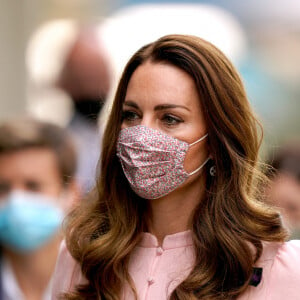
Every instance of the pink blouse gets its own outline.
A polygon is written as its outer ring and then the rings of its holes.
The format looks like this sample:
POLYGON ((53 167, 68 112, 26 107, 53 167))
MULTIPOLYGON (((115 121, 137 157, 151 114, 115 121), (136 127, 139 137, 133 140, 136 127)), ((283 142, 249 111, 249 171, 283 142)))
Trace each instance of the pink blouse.
MULTIPOLYGON (((166 236, 161 247, 158 244, 156 237, 148 233, 144 233, 141 241, 132 254, 129 264, 129 272, 135 284, 139 300, 166 300, 175 287, 184 280, 192 269, 195 259, 191 231, 187 231, 166 236)), ((293 300, 300 299, 300 241, 292 241, 284 243, 264 243, 264 248, 263 253, 256 266, 264 269, 260 283, 255 287, 250 285, 245 293, 238 298, 240 300, 252 299, 259 300, 293 300)), ((71 256, 63 241, 60 251, 54 276, 53 285, 52 299, 58 299, 59 294, 66 291, 72 290, 76 284, 85 282, 79 266, 71 256)), ((123 292, 122 298, 127 300, 134 299, 133 295, 129 287, 125 286, 123 292)))

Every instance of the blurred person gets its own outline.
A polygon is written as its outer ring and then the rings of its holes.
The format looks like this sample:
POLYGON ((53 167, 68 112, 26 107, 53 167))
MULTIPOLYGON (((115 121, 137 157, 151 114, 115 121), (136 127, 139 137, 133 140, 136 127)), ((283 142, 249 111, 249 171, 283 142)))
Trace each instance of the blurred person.
POLYGON ((282 214, 284 222, 291 231, 292 237, 300 238, 300 142, 298 139, 297 141, 287 142, 276 150, 275 153, 270 154, 268 164, 272 166, 272 168, 269 173, 269 176, 271 180, 267 190, 267 201, 279 208, 282 214))
POLYGON ((239 75, 232 64, 223 53, 210 43, 196 36, 182 35, 167 35, 139 49, 128 62, 119 83, 104 136, 97 191, 90 201, 84 201, 70 214, 66 228, 66 241, 62 243, 54 278, 52 299, 137 299, 166 300, 251 299, 294 300, 299 299, 300 265, 300 241, 285 242, 287 235, 278 212, 262 202, 261 183, 265 179, 259 168, 258 153, 260 147, 259 124, 252 111, 239 75))
POLYGON ((84 193, 90 191, 95 183, 95 170, 101 147, 101 133, 98 122, 98 116, 105 101, 110 88, 110 64, 107 58, 107 51, 99 35, 95 24, 80 23, 71 19, 63 19, 47 22, 37 29, 27 44, 26 60, 29 80, 29 93, 28 110, 35 116, 43 120, 47 120, 66 127, 72 133, 78 152, 78 165, 76 177, 84 193))
POLYGON ((78 150, 78 179, 84 192, 88 192, 95 185, 95 170, 101 147, 101 143, 100 132, 98 124, 98 116, 105 101, 110 87, 110 83, 109 64, 106 58, 105 52, 99 41, 94 28, 79 28, 78 32, 75 40, 68 51, 57 79, 56 85, 70 96, 74 105, 74 112, 67 127, 74 137, 78 150))
POLYGON ((64 216, 69 210, 78 197, 78 189, 74 177, 76 169, 76 153, 74 144, 68 133, 63 129, 55 125, 38 121, 28 117, 8 120, 0 124, 0 273, 0 300, 50 300, 50 284, 62 236, 61 229, 61 224, 64 216))

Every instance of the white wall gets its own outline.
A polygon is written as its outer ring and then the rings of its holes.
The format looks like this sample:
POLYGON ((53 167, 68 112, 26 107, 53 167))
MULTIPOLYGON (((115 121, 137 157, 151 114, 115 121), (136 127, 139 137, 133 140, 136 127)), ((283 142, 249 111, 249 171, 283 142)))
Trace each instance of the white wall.
POLYGON ((24 2, 16 0, 1 0, 0 19, 0 120, 8 116, 24 111, 25 107, 25 71, 23 55, 25 42, 23 33, 24 27, 23 11, 24 9, 24 2))

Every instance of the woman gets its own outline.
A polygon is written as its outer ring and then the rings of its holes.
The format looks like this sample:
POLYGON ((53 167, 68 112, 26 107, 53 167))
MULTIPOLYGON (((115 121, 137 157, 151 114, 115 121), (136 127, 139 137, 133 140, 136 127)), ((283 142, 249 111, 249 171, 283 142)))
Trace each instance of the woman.
POLYGON ((197 37, 180 35, 170 35, 140 49, 129 61, 121 78, 104 137, 101 170, 95 197, 74 211, 67 224, 66 246, 62 245, 54 282, 53 299, 180 299, 283 299, 296 299, 296 292, 300 276, 300 244, 296 242, 284 243, 286 232, 282 226, 279 214, 264 206, 259 198, 260 174, 257 168, 259 144, 257 133, 257 122, 249 106, 242 83, 236 71, 224 55, 211 44, 197 37))

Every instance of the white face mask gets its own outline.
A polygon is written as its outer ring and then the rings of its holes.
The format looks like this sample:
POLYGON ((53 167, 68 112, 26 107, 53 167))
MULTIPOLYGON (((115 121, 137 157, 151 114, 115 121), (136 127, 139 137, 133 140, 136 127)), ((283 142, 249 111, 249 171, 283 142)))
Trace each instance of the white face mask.
POLYGON ((121 129, 117 144, 117 155, 119 158, 125 175, 135 193, 141 197, 147 199, 154 199, 159 198, 171 192, 181 185, 190 176, 200 171, 209 160, 210 156, 193 172, 187 173, 184 169, 184 162, 187 151, 193 145, 200 142, 208 136, 207 134, 191 144, 179 140, 160 131, 140 125, 129 127, 130 128, 121 129))

